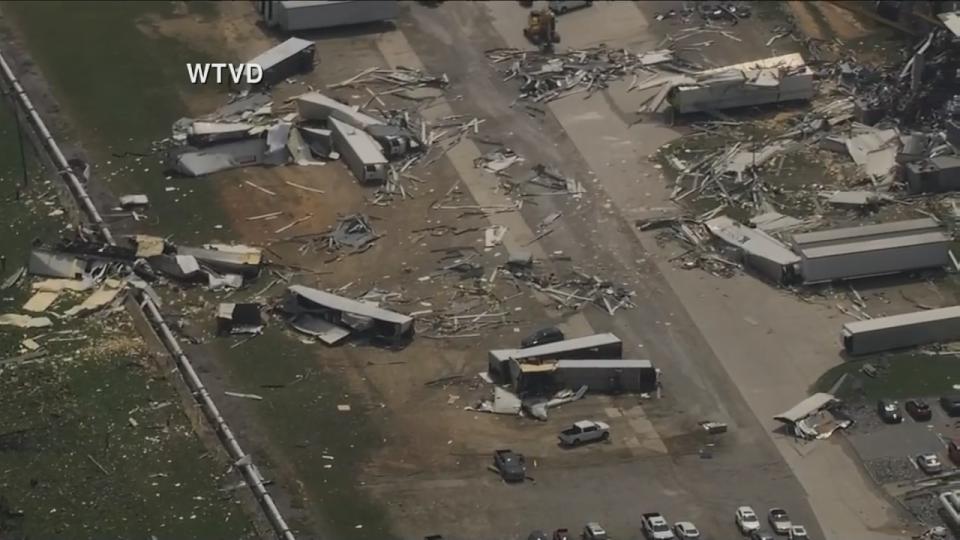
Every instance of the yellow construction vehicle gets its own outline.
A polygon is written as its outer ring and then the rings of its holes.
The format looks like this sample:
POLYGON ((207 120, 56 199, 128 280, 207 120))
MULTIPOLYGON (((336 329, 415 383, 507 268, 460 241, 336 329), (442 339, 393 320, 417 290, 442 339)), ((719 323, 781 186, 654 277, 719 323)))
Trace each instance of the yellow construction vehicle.
POLYGON ((524 29, 524 34, 527 39, 534 44, 540 46, 541 50, 547 51, 552 50, 554 43, 560 42, 560 37, 556 30, 556 19, 552 11, 548 9, 534 10, 529 13, 527 26, 524 29))

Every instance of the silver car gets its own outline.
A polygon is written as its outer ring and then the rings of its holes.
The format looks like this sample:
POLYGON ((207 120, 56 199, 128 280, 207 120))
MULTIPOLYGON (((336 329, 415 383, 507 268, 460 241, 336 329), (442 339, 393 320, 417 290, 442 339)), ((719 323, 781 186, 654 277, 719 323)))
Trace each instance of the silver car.
POLYGON ((785 510, 781 508, 771 508, 768 513, 768 522, 776 534, 787 535, 792 525, 789 516, 785 510))

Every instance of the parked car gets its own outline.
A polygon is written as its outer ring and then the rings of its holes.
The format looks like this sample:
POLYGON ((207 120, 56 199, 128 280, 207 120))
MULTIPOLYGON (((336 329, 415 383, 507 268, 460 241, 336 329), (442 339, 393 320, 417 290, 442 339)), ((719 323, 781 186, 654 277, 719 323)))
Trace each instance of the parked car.
POLYGON ((758 529, 753 531, 749 536, 749 540, 776 540, 773 534, 758 529))
POLYGON ((948 416, 953 417, 960 416, 960 395, 942 396, 939 401, 942 408, 948 416))
POLYGON ((899 406, 896 401, 888 400, 878 400, 878 411, 881 418, 884 422, 893 424, 902 422, 902 417, 899 410, 899 406))
POLYGON ((558 15, 563 14, 571 10, 590 6, 592 4, 592 0, 549 0, 548 5, 549 9, 558 15))
POLYGON ((957 465, 960 465, 960 439, 952 439, 948 444, 948 454, 952 462, 957 465))
POLYGON ((756 514, 752 508, 748 506, 741 506, 736 510, 735 517, 735 522, 742 534, 746 535, 752 532, 760 529, 760 523, 756 514))
POLYGON ((791 540, 809 540, 806 529, 800 525, 793 525, 790 530, 788 538, 791 540))
POLYGON ((554 531, 553 535, 552 540, 574 540, 572 535, 567 528, 562 528, 554 531))
POLYGON ((770 509, 768 512, 768 521, 773 530, 777 534, 788 534, 789 530, 792 525, 788 514, 784 509, 775 507, 770 509))
POLYGON ((609 537, 607 533, 599 523, 595 522, 590 522, 585 525, 582 535, 581 534, 582 540, 609 540, 609 537))
POLYGON ((927 453, 917 456, 916 461, 920 469, 927 474, 936 474, 942 472, 943 468, 942 464, 938 456, 933 453, 927 453))
POLYGON ((562 341, 566 338, 565 337, 562 331, 555 327, 550 327, 548 328, 541 329, 528 336, 521 341, 521 348, 527 348, 562 341))
POLYGON ((549 540, 549 538, 545 532, 541 530, 537 530, 532 532, 527 536, 527 540, 549 540))
POLYGON ((576 446, 590 442, 609 439, 609 425, 603 422, 588 420, 583 420, 575 423, 569 428, 562 431, 558 437, 561 445, 566 446, 576 446))
POLYGON ((644 534, 649 540, 675 540, 675 535, 671 530, 669 524, 663 516, 657 512, 642 514, 642 526, 644 534))
POLYGON ((522 482, 526 477, 525 464, 525 460, 524 456, 508 449, 496 450, 494 456, 494 466, 497 470, 504 481, 511 482, 522 482))
POLYGON ((775 533, 780 534, 786 534, 790 532, 790 517, 783 508, 771 508, 769 512, 767 512, 767 520, 775 533))
POLYGON ((690 539, 700 539, 701 535, 699 531, 692 522, 682 521, 675 523, 674 528, 675 535, 679 540, 690 539))
POLYGON ((929 421, 932 417, 932 412, 928 404, 923 399, 913 399, 907 401, 905 404, 905 411, 916 421, 929 421))

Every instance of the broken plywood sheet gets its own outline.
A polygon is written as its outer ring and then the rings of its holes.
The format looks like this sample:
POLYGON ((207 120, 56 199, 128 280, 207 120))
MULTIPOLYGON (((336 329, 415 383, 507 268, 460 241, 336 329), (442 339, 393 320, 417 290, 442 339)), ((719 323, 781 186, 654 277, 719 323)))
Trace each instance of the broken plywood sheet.
POLYGON ((163 252, 165 243, 163 238, 149 235, 135 235, 135 242, 137 246, 136 257, 143 258, 161 255, 163 252))
POLYGON ((27 302, 22 309, 29 312, 37 313, 45 311, 54 303, 59 295, 59 292, 41 291, 34 294, 27 302))
POLYGON ((52 321, 46 317, 33 317, 17 314, 2 314, 0 317, 0 325, 13 326, 21 328, 38 328, 50 326, 52 325, 52 321))
POLYGON ((63 315, 70 317, 98 310, 106 306, 115 300, 121 291, 120 289, 101 287, 95 291, 80 304, 69 309, 63 315))

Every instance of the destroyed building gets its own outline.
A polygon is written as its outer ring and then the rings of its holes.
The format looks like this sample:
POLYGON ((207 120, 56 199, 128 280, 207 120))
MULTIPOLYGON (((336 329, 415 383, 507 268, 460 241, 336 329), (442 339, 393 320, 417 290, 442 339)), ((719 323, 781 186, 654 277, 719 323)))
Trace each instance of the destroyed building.
POLYGON ((802 439, 825 439, 839 429, 844 429, 852 425, 853 421, 839 409, 839 402, 832 394, 824 393, 817 393, 808 397, 789 410, 774 417, 774 419, 783 423, 791 434, 802 439))

